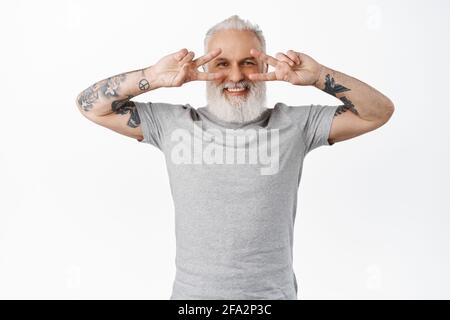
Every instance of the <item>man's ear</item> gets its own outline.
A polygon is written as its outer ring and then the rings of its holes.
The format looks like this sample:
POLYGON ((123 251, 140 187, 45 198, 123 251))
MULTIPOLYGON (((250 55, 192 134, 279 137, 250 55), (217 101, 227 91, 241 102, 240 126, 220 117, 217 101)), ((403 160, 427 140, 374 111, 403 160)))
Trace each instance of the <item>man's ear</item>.
POLYGON ((269 65, 267 64, 265 64, 265 73, 269 72, 268 71, 268 69, 269 65))

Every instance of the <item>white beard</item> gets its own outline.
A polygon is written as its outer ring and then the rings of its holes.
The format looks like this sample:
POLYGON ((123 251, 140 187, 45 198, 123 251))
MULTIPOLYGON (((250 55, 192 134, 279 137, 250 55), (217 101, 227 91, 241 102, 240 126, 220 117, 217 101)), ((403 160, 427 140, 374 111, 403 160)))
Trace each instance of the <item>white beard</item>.
MULTIPOLYGON (((223 90, 227 83, 217 86, 211 81, 206 81, 207 104, 207 109, 213 114, 220 119, 227 122, 240 123, 251 121, 257 119, 266 109, 266 83, 263 81, 249 82, 251 81, 243 81, 240 83, 249 87, 249 92, 244 96, 234 96, 228 95, 223 90)), ((228 83, 228 86, 234 87, 232 83, 228 83)))

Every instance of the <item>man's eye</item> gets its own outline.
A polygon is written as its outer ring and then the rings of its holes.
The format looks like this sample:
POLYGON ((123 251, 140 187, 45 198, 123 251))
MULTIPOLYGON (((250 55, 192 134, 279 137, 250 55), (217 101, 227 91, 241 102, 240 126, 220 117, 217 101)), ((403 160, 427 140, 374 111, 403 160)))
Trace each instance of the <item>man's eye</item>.
MULTIPOLYGON (((255 65, 255 63, 251 61, 245 61, 244 63, 246 64, 255 65)), ((223 62, 217 63, 216 67, 217 66, 227 65, 226 64, 226 63, 223 62)))

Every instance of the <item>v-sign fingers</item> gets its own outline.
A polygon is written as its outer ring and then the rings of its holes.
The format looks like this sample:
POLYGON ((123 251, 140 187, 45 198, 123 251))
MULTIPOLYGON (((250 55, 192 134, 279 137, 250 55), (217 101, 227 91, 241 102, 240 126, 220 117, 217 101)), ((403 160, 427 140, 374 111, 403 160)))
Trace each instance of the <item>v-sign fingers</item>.
POLYGON ((250 54, 257 58, 259 58, 264 62, 265 62, 274 67, 278 64, 279 60, 278 60, 271 56, 266 54, 259 50, 253 48, 250 50, 250 54))
POLYGON ((270 72, 268 73, 257 73, 249 74, 249 79, 253 81, 273 81, 277 80, 276 73, 274 72, 270 72))
POLYGON ((284 62, 288 63, 291 68, 295 66, 295 62, 288 56, 280 52, 276 54, 277 59, 284 62))
POLYGON ((196 72, 195 75, 195 79, 193 80, 211 81, 217 80, 223 77, 223 74, 220 72, 215 73, 203 72, 196 72))
POLYGON ((210 61, 219 55, 222 51, 222 49, 220 48, 216 48, 207 54, 200 57, 192 61, 195 63, 196 68, 197 68, 206 63, 210 61))
POLYGON ((288 50, 287 52, 287 56, 293 61, 297 64, 299 65, 301 62, 301 61, 298 55, 295 51, 291 50, 288 50))

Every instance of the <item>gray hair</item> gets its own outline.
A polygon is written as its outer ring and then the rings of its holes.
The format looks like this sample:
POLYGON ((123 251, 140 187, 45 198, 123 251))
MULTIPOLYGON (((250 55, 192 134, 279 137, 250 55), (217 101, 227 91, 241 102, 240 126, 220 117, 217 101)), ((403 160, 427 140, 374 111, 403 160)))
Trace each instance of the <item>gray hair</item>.
POLYGON ((264 36, 260 27, 256 24, 252 24, 250 21, 241 19, 238 15, 233 15, 228 18, 218 23, 212 27, 208 30, 205 36, 204 42, 204 46, 205 54, 207 49, 210 38, 217 32, 223 30, 227 30, 231 29, 236 30, 246 30, 254 32, 260 43, 262 51, 266 53, 266 44, 264 36))
MULTIPOLYGON (((241 19, 238 15, 233 15, 228 18, 218 23, 209 29, 206 34, 204 40, 204 47, 205 55, 207 52, 208 44, 211 37, 217 32, 223 30, 246 30, 254 32, 259 41, 261 45, 261 51, 265 53, 266 51, 266 45, 265 38, 261 29, 257 24, 252 24, 250 21, 241 19)), ((206 65, 202 65, 203 70, 206 71, 208 69, 206 65)), ((266 64, 266 71, 268 66, 266 64)))

